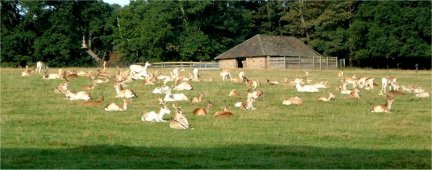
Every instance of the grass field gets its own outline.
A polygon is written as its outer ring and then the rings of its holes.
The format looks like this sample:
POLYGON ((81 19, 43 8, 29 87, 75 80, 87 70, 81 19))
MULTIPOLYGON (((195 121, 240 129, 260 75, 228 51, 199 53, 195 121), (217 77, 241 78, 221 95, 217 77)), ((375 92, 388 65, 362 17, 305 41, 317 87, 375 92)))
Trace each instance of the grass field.
MULTIPOLYGON (((328 80, 331 87, 318 93, 298 93, 294 88, 286 86, 271 86, 264 83, 257 89, 264 91, 264 97, 255 103, 257 110, 247 111, 233 107, 233 103, 244 100, 246 93, 246 84, 221 81, 218 71, 201 71, 202 78, 213 78, 214 82, 205 82, 193 83, 194 90, 184 92, 190 99, 201 91, 206 93, 201 104, 181 103, 182 109, 193 129, 183 130, 169 129, 169 123, 145 123, 140 120, 141 113, 159 109, 157 96, 150 92, 157 86, 144 86, 140 80, 128 84, 140 97, 132 100, 126 112, 105 112, 102 107, 111 102, 121 103, 121 99, 115 97, 115 92, 111 83, 100 85, 91 93, 95 99, 105 95, 105 104, 98 107, 81 107, 79 101, 67 101, 63 96, 52 91, 62 80, 42 80, 41 76, 21 77, 21 70, 15 69, 1 68, 1 168, 203 168, 420 168, 431 169, 431 99, 418 99, 412 93, 396 97, 392 108, 393 113, 370 113, 371 106, 385 103, 385 97, 378 95, 379 88, 370 91, 360 90, 361 99, 350 99, 334 90, 338 83, 337 70, 327 71, 310 71, 310 78, 316 81, 328 80), (199 117, 190 114, 195 107, 203 107, 208 99, 216 105, 210 113, 221 110, 226 101, 236 116, 228 119, 217 119, 210 115, 199 117), (284 98, 298 96, 306 102, 300 106, 285 106, 281 104, 284 98), (333 91, 337 99, 328 103, 316 102, 315 97, 324 96, 333 91), (237 89, 243 97, 237 98, 227 97, 228 93, 233 88, 237 89)), ((360 75, 375 77, 379 85, 382 76, 396 76, 400 85, 418 85, 431 92, 431 71, 375 70, 354 70, 344 70, 345 76, 360 75)), ((291 79, 305 75, 302 71, 272 70, 245 70, 248 77, 265 82, 266 78, 282 82, 284 77, 291 79)), ((72 81, 72 89, 76 91, 83 85, 90 85, 91 81, 84 78, 78 78, 72 81)), ((181 74, 186 75, 191 70, 187 69, 181 74)), ((233 70, 232 74, 237 75, 240 70, 233 70)), ((170 120, 173 113, 164 118, 170 120)), ((159 70, 165 74, 169 70, 159 70)), ((77 68, 65 68, 71 70, 77 68)))

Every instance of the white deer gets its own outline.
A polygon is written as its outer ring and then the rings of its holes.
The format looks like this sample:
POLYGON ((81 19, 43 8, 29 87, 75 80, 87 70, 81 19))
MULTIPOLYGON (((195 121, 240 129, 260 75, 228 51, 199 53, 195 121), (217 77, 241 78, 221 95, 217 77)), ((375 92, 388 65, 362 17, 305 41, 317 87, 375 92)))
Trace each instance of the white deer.
POLYGON ((195 67, 192 71, 193 75, 193 79, 196 80, 198 80, 199 76, 200 78, 199 70, 196 68, 195 67))
POLYGON ((307 85, 301 86, 301 80, 297 78, 296 77, 295 82, 296 90, 299 92, 319 92, 319 89, 313 85, 307 85))
POLYGON ((382 88, 381 90, 383 93, 386 92, 387 88, 388 86, 390 90, 398 90, 399 86, 397 82, 397 78, 395 77, 384 77, 380 80, 382 80, 382 88))
POLYGON ((39 60, 36 64, 36 72, 40 74, 41 72, 41 70, 42 68, 47 69, 47 67, 44 62, 40 61, 39 60))
POLYGON ((181 101, 188 101, 188 99, 183 93, 175 94, 171 94, 171 91, 167 91, 165 96, 163 100, 166 102, 181 101))
POLYGON ((172 89, 177 91, 188 90, 192 90, 192 88, 193 88, 191 84, 187 82, 181 82, 181 83, 177 85, 172 89))
POLYGON ((227 79, 232 80, 231 73, 228 71, 224 70, 220 72, 220 76, 221 76, 223 81, 227 80, 229 80, 227 79))
POLYGON ((144 79, 149 77, 149 73, 147 71, 147 67, 152 65, 147 61, 144 65, 144 66, 133 64, 134 65, 130 65, 130 78, 133 79, 144 79))
POLYGON ((121 98, 136 98, 137 96, 135 92, 129 89, 124 89, 121 84, 123 82, 119 81, 115 81, 113 84, 114 87, 116 92, 116 97, 121 98))
POLYGON ((104 108, 106 112, 107 111, 125 111, 127 110, 128 100, 129 99, 123 99, 123 106, 120 106, 115 103, 111 103, 104 108))
POLYGON ((163 106, 162 106, 157 114, 155 111, 151 111, 144 114, 143 115, 141 118, 141 120, 145 122, 145 121, 152 122, 165 122, 167 121, 163 120, 163 116, 166 114, 170 114, 171 112, 168 108, 166 104, 167 103, 162 103, 163 106))

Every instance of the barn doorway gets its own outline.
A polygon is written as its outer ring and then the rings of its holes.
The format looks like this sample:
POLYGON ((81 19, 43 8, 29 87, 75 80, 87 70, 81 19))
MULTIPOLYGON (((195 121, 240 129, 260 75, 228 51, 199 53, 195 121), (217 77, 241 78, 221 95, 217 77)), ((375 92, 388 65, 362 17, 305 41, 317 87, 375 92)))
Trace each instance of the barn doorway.
POLYGON ((246 58, 244 57, 239 57, 235 59, 237 60, 237 67, 239 68, 243 68, 246 61, 246 58))

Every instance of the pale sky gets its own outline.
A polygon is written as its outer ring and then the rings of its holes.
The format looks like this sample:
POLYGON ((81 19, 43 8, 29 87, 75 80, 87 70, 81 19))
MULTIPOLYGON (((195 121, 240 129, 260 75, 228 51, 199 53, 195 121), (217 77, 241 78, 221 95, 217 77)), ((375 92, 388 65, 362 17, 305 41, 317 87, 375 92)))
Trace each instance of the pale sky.
POLYGON ((102 0, 105 2, 110 4, 114 4, 114 3, 118 4, 123 7, 126 5, 128 5, 130 0, 102 0))

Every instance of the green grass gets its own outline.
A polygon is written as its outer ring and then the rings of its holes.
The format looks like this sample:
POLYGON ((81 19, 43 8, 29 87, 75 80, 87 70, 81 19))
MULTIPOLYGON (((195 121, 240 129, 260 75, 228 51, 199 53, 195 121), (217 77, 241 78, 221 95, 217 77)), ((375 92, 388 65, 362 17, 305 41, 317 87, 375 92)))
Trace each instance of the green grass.
MULTIPOLYGON (((168 123, 145 123, 140 121, 141 113, 159 109, 157 96, 150 92, 157 86, 145 86, 139 81, 129 83, 129 88, 137 92, 139 98, 133 100, 126 112, 105 112, 102 107, 111 102, 121 103, 121 99, 115 98, 115 92, 111 82, 100 86, 91 93, 96 98, 105 95, 105 105, 97 107, 81 107, 79 102, 66 100, 63 95, 53 93, 54 87, 63 81, 57 80, 42 80, 41 76, 21 77, 21 70, 1 68, 1 168, 424 168, 431 169, 431 99, 418 99, 412 94, 394 97, 393 113, 369 113, 371 106, 385 103, 385 97, 378 95, 378 88, 370 91, 360 90, 361 99, 355 100, 336 92, 335 88, 338 84, 337 71, 310 71, 310 78, 317 81, 328 80, 331 87, 318 93, 297 93, 294 88, 285 86, 269 86, 264 83, 258 88, 264 91, 264 97, 256 103, 257 111, 246 111, 233 107, 233 102, 245 100, 246 88, 244 84, 222 81, 217 71, 202 71, 203 78, 213 78, 214 82, 205 82, 193 83, 194 90, 184 92, 190 99, 201 91, 206 93, 201 104, 181 103, 182 109, 193 129, 183 130, 170 129, 168 123), (210 113, 221 110, 226 102, 235 116, 229 119, 217 119, 210 115, 195 118, 191 113, 195 107, 203 107, 208 99, 216 105, 210 113), (300 96, 306 103, 301 106, 284 106, 281 101, 286 97, 300 96), (315 101, 315 97, 327 95, 328 92, 335 92, 336 100, 329 103, 322 103, 315 101), (237 98, 226 97, 232 88, 237 89, 243 97, 237 98)), ((418 85, 431 92, 431 71, 377 70, 354 70, 343 70, 346 76, 357 75, 373 76, 379 85, 381 77, 390 75, 398 77, 398 82, 403 85, 418 85)), ((251 79, 259 79, 262 83, 267 78, 282 82, 284 77, 291 79, 305 75, 302 71, 272 70, 244 70, 251 79)), ((84 78, 79 78, 72 81, 72 88, 76 91, 83 85, 89 85, 91 81, 84 78)), ((167 120, 173 118, 172 114, 165 116, 167 120)), ((232 70, 233 75, 238 74, 239 70, 232 70)), ((166 74, 169 70, 159 70, 166 74)), ((191 71, 187 68, 183 75, 191 71)))

